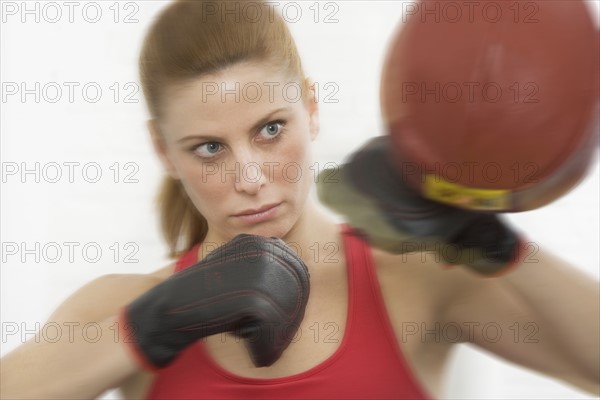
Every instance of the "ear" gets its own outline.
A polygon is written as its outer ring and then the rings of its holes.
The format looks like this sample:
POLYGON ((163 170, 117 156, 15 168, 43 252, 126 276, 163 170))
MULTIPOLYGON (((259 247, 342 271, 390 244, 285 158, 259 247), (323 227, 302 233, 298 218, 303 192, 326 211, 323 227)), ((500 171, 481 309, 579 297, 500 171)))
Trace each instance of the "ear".
POLYGON ((311 140, 315 141, 320 131, 319 111, 318 104, 318 98, 316 88, 316 83, 310 78, 306 78, 305 85, 308 89, 307 104, 306 104, 309 115, 309 125, 311 140))
POLYGON ((178 180, 180 179, 174 165, 171 161, 167 150, 167 146, 164 137, 161 132, 158 122, 154 119, 150 119, 147 123, 147 127, 150 134, 154 150, 156 154, 160 160, 165 170, 173 179, 178 180))

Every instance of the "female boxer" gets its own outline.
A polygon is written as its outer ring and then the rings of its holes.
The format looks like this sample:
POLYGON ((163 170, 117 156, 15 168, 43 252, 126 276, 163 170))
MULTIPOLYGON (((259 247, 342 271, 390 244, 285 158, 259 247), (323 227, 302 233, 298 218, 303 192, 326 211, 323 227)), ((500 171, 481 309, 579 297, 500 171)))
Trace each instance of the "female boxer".
POLYGON ((213 12, 220 2, 172 2, 153 24, 144 44, 140 60, 142 84, 152 118, 148 125, 155 149, 167 173, 158 199, 164 236, 177 262, 145 275, 111 275, 95 280, 75 293, 51 315, 48 321, 73 324, 76 330, 90 322, 97 322, 106 334, 96 343, 85 342, 80 334, 51 343, 31 340, 4 358, 2 368, 2 398, 93 398, 112 388, 120 388, 124 398, 433 398, 442 396, 440 385, 451 348, 457 343, 469 342, 502 357, 598 395, 598 284, 542 248, 535 255, 535 264, 516 256, 505 274, 489 280, 465 268, 446 269, 443 261, 417 253, 398 256, 370 247, 366 238, 350 227, 337 225, 309 196, 314 177, 311 167, 311 144, 319 132, 318 106, 312 86, 304 75, 294 42, 281 17, 267 13, 253 20, 213 12), (256 337, 255 325, 240 322, 229 325, 222 323, 244 307, 252 308, 255 315, 289 312, 279 299, 286 290, 292 299, 306 298, 301 275, 305 266, 310 275, 310 291, 300 324, 292 329, 282 352, 273 351, 274 341, 256 337), (242 234, 281 238, 300 258, 280 263, 293 273, 279 277, 261 257, 247 263, 216 255, 223 244, 238 243, 242 234), (206 319, 180 322, 190 309, 206 319), (194 328, 217 327, 207 335, 194 328), (261 356, 271 352, 276 356, 261 363, 261 356), (264 347, 247 346, 251 341, 263 343, 264 347), (518 341, 511 327, 519 327, 518 341))

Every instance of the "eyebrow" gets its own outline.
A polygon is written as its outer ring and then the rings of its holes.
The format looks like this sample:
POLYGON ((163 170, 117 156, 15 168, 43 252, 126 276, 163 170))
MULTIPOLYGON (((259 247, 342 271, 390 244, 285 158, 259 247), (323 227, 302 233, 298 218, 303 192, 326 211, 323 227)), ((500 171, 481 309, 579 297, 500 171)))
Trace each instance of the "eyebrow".
MULTIPOLYGON (((265 116, 255 123, 249 130, 249 132, 253 132, 267 123, 272 117, 275 114, 282 111, 287 111, 290 107, 281 107, 270 112, 265 116)), ((223 139, 222 137, 207 135, 191 135, 182 138, 177 141, 177 143, 182 143, 194 139, 200 139, 206 141, 219 141, 223 139)))

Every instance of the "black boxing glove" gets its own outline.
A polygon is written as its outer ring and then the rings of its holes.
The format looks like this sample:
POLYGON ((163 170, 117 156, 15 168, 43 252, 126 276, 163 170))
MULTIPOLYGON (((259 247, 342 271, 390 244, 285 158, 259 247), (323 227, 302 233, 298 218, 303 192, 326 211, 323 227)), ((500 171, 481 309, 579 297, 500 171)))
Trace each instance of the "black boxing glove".
POLYGON ((175 274, 150 290, 122 309, 120 314, 121 328, 131 332, 129 343, 143 367, 152 370, 167 366, 181 351, 201 338, 223 332, 232 332, 243 339, 255 365, 261 367, 271 365, 279 358, 294 336, 303 318, 309 294, 309 275, 307 267, 281 239, 241 234, 209 254, 200 262, 175 274))
POLYGON ((318 177, 317 188, 320 199, 329 207, 346 216, 351 224, 365 232, 374 246, 396 254, 418 251, 435 251, 449 265, 464 265, 476 272, 488 276, 497 275, 515 263, 525 242, 501 218, 498 214, 473 211, 454 207, 425 198, 406 184, 394 166, 402 163, 391 163, 389 150, 389 136, 380 136, 372 139, 351 156, 348 162, 337 169, 324 170, 318 177))

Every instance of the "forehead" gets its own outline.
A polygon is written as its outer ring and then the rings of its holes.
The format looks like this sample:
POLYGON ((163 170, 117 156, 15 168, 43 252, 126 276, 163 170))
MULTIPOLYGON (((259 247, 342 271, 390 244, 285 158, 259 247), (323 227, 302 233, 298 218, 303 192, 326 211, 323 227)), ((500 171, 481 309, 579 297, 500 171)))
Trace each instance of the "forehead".
POLYGON ((243 128, 277 109, 286 108, 291 111, 298 110, 303 106, 302 95, 303 88, 299 81, 291 79, 285 74, 273 67, 255 63, 239 63, 213 74, 208 74, 174 87, 167 91, 163 124, 171 136, 180 137, 186 134, 198 133, 196 129, 211 130, 213 134, 225 127, 229 129, 238 127, 243 128))

